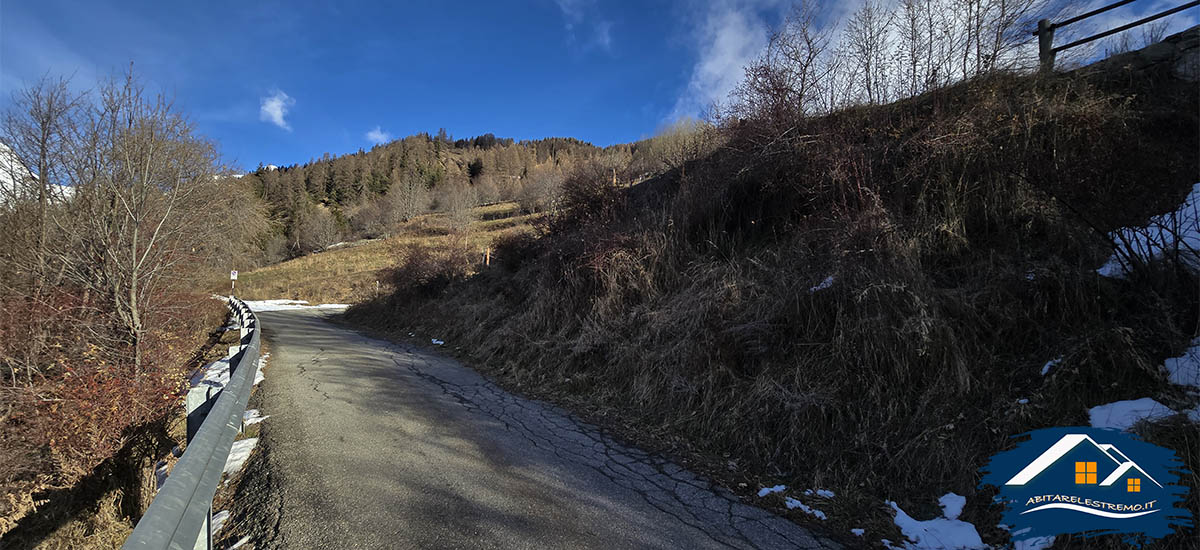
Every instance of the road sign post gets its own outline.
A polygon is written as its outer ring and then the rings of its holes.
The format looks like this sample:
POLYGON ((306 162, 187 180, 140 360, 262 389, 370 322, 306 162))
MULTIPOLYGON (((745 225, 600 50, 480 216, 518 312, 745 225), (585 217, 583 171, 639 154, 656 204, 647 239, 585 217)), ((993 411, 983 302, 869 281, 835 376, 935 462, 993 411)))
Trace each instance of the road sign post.
POLYGON ((234 294, 237 279, 238 279, 238 270, 231 270, 230 276, 231 282, 231 295, 234 294))

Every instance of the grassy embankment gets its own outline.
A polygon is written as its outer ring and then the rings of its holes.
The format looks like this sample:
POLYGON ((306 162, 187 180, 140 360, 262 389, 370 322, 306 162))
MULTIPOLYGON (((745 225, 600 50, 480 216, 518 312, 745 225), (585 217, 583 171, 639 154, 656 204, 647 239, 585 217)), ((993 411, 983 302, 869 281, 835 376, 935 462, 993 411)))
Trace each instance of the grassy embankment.
POLYGON ((469 213, 470 223, 461 231, 454 231, 449 214, 437 213, 423 215, 399 227, 393 236, 385 239, 355 242, 240 274, 237 289, 239 297, 250 300, 285 299, 305 300, 311 303, 356 303, 393 291, 393 283, 389 270, 401 262, 410 247, 434 250, 461 249, 482 259, 484 250, 497 238, 511 234, 531 231, 531 224, 539 215, 521 213, 516 203, 506 202, 471 209, 469 213))

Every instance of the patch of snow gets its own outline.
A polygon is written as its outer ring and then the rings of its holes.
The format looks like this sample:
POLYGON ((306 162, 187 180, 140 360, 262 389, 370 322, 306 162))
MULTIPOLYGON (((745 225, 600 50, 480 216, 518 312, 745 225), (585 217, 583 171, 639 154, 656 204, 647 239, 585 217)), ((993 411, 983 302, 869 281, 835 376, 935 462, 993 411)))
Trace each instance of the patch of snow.
POLYGON ((160 460, 156 465, 155 472, 157 485, 156 486, 159 490, 163 487, 168 476, 167 468, 167 464, 165 460, 160 460))
POLYGON ((1200 423, 1200 405, 1189 410, 1185 411, 1189 420, 1196 423, 1200 423))
POLYGON ((788 509, 794 509, 798 508, 801 510, 822 520, 826 520, 827 518, 826 514, 822 511, 808 506, 798 500, 791 497, 785 497, 785 504, 788 509))
POLYGON ((955 520, 959 517, 966 502, 966 498, 951 492, 939 497, 939 503, 943 510, 944 517, 951 520, 955 520))
POLYGON ((830 275, 831 276, 826 277, 822 282, 815 286, 809 288, 809 292, 813 293, 830 288, 833 284, 835 280, 834 276, 830 275))
POLYGON ((1028 270, 1025 274, 1025 279, 1029 281, 1034 281, 1036 277, 1036 273, 1032 270, 1028 270))
POLYGON ((778 485, 771 487, 764 487, 758 491, 757 496, 761 498, 773 493, 778 493, 784 491, 787 487, 784 485, 778 485))
POLYGON ((231 546, 225 550, 235 550, 239 548, 248 543, 252 538, 248 535, 240 539, 231 546))
POLYGON ((208 385, 217 388, 223 388, 229 383, 230 377, 230 363, 228 358, 224 358, 213 362, 208 365, 201 371, 204 375, 193 385, 208 385))
POLYGON ((1200 389, 1200 338, 1196 338, 1191 343, 1191 347, 1178 357, 1167 359, 1163 365, 1168 374, 1169 381, 1174 384, 1185 386, 1189 386, 1200 389))
POLYGON ((211 520, 211 533, 214 535, 218 534, 224 526, 230 515, 230 512, 226 510, 222 510, 213 514, 211 520))
POLYGON ((307 302, 302 300, 273 299, 269 300, 245 301, 246 305, 253 311, 257 313, 272 311, 296 310, 309 309, 344 309, 350 306, 347 304, 324 304, 312 305, 307 302))
POLYGON ((256 385, 265 380, 264 370, 267 365, 267 361, 270 355, 269 352, 265 354, 261 355, 258 362, 258 366, 253 384, 256 385))
POLYGON ((1041 370, 1041 375, 1045 376, 1050 370, 1060 364, 1063 358, 1061 357, 1049 361, 1045 364, 1041 370))
POLYGON ((444 341, 439 339, 434 338, 430 340, 432 344, 440 346, 445 344, 445 342, 444 341))
MULTIPOLYGON (((948 517, 943 517, 925 521, 915 520, 903 511, 895 502, 886 501, 896 512, 894 522, 909 540, 904 547, 910 550, 920 550, 979 549, 986 548, 974 526, 967 522, 948 517)), ((940 499, 945 513, 954 512, 955 518, 962 508, 954 509, 958 496, 950 493, 940 499)))
POLYGON ((1022 404, 1022 405, 1030 403, 1028 399, 1022 398, 1017 401, 1018 404, 1022 404))
MULTIPOLYGON (((1179 249, 1181 262, 1195 269, 1200 267, 1200 191, 1200 183, 1196 183, 1190 193, 1175 211, 1152 218, 1145 228, 1122 228, 1110 234, 1110 238, 1143 262, 1157 258, 1179 249)), ((1114 253, 1104 265, 1097 269, 1097 273, 1105 277, 1124 278, 1128 273, 1130 267, 1121 255, 1114 253)))
POLYGON ((332 244, 325 247, 321 250, 329 250, 344 246, 348 243, 345 242, 339 242, 332 244))
POLYGON ((258 409, 248 409, 243 414, 243 424, 247 426, 258 423, 270 417, 268 415, 262 415, 258 409))
POLYGON ((243 440, 235 441, 233 444, 223 470, 224 474, 234 474, 241 470, 256 444, 259 438, 248 438, 243 440))
POLYGON ((850 532, 855 535, 860 537, 864 536, 865 532, 865 530, 860 528, 852 528, 854 529, 850 529, 850 532))
POLYGON ((817 496, 828 499, 832 499, 835 497, 835 493, 831 491, 823 489, 817 489, 815 490, 809 489, 803 492, 807 496, 817 496))
POLYGON ((1093 407, 1089 411, 1090 425, 1096 428, 1111 428, 1126 431, 1142 420, 1154 420, 1171 416, 1177 413, 1164 405, 1150 398, 1143 398, 1134 400, 1121 401, 1093 407))

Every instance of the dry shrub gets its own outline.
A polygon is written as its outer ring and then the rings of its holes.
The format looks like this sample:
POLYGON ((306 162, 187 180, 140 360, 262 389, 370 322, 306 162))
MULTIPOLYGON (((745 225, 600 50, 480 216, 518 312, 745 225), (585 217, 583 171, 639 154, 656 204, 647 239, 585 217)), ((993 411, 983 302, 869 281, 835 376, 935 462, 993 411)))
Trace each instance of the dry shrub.
POLYGON ((445 246, 436 248, 414 243, 393 243, 391 253, 396 260, 396 267, 392 268, 388 275, 397 291, 392 300, 406 300, 434 296, 451 284, 463 280, 473 272, 474 264, 478 259, 475 250, 467 244, 465 239, 451 237, 445 246))
MULTIPOLYGON (((132 359, 132 350, 96 345, 97 333, 104 337, 103 312, 81 297, 64 291, 55 296, 37 318, 56 323, 43 362, 47 365, 29 386, 6 388, 4 408, 0 421, 0 456, 14 460, 1 469, 0 532, 11 527, 30 508, 24 495, 48 488, 68 488, 94 471, 99 464, 117 455, 142 427, 160 421, 178 408, 189 370, 195 367, 193 353, 226 313, 224 305, 206 296, 177 294, 164 298, 165 310, 173 312, 144 337, 143 372, 137 375, 132 359)), ((32 315, 18 316, 0 316, 0 341, 5 355, 24 345, 23 334, 29 334, 32 315)), ((108 334, 104 342, 116 341, 117 335, 108 334)))

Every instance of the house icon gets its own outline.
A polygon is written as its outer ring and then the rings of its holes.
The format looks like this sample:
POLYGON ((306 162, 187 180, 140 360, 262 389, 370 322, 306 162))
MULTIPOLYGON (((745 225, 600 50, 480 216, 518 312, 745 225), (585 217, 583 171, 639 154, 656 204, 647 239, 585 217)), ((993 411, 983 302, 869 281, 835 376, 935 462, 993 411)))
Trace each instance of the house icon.
POLYGON ((1004 484, 1007 485, 1023 486, 1053 466, 1066 456, 1071 455, 1068 460, 1073 461, 1073 484, 1078 486, 1119 487, 1123 485, 1126 493, 1134 493, 1141 492, 1143 480, 1147 480, 1160 488, 1163 486, 1126 455, 1113 445, 1098 443, 1086 434, 1067 434, 1004 484))

